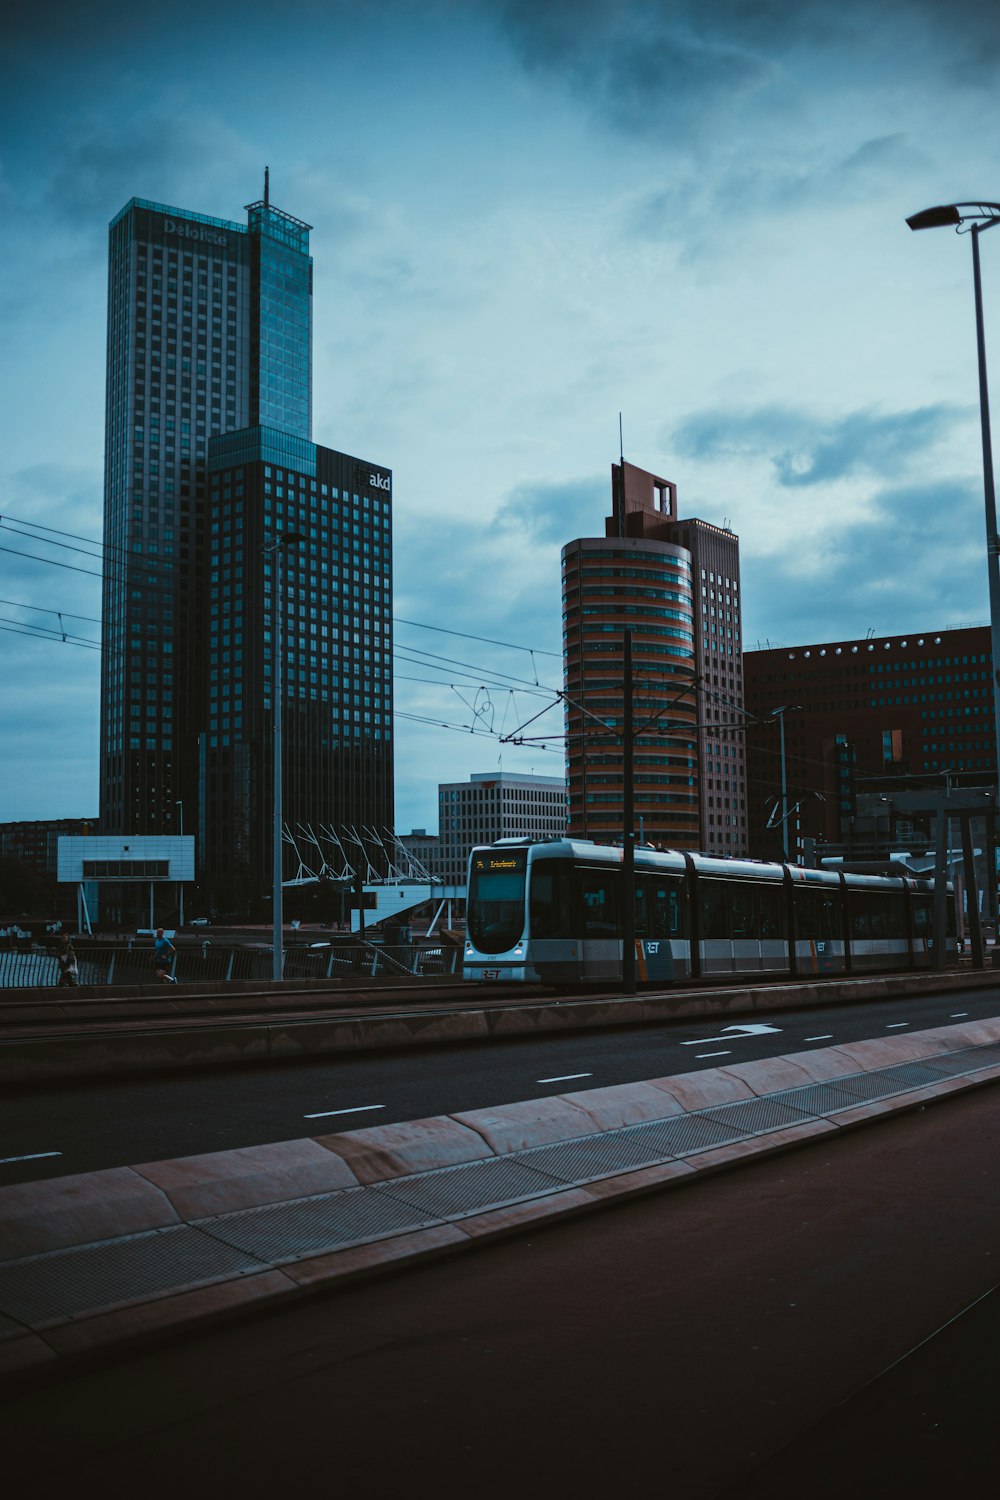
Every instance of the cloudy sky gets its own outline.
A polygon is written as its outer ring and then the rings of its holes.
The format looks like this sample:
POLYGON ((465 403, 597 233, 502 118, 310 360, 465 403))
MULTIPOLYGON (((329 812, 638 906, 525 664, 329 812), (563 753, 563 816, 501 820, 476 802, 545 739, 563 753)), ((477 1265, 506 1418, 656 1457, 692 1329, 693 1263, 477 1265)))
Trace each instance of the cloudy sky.
MULTIPOLYGON (((38 0, 6 35, 0 194, 3 443, 0 448, 0 820, 94 814, 97 801, 100 594, 94 545, 101 535, 107 222, 132 195, 241 221, 270 164, 272 202, 314 225, 314 439, 394 470, 397 828, 437 827, 436 783, 496 768, 562 774, 558 710, 525 732, 553 734, 545 749, 499 742, 543 708, 560 682, 559 549, 572 537, 602 534, 622 411, 626 457, 678 483, 681 513, 732 526, 741 539, 746 646, 833 641, 985 620, 987 605, 970 247, 947 230, 912 236, 903 216, 935 203, 1000 197, 1000 22, 980 0, 616 0, 286 0, 282 6, 183 0, 161 7, 38 0)), ((987 322, 1000 354, 1000 236, 982 241, 987 322)))

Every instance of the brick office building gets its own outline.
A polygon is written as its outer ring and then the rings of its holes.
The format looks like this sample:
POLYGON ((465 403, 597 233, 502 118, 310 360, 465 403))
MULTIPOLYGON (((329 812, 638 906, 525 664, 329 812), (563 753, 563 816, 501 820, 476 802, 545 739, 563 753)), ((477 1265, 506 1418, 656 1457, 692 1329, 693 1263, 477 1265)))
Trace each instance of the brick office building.
POLYGON ((792 846, 807 838, 834 845, 849 843, 860 794, 888 795, 893 788, 934 787, 950 783, 982 786, 996 783, 996 749, 989 626, 751 651, 743 655, 746 706, 759 721, 747 729, 750 850, 756 857, 780 858, 780 826, 766 827, 781 796, 780 733, 774 709, 784 707, 786 776, 792 846))

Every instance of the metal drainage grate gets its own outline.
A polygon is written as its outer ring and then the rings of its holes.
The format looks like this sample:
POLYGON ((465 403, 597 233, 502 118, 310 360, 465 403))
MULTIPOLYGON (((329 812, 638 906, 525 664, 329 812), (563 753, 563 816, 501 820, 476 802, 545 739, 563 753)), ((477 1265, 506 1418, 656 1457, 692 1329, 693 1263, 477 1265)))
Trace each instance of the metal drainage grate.
POLYGON ((738 1139, 744 1133, 733 1125, 725 1125, 696 1113, 629 1128, 626 1133, 628 1138, 656 1150, 662 1158, 679 1157, 703 1151, 738 1139))
POLYGON ((838 1081, 838 1087, 864 1100, 871 1101, 894 1094, 924 1087, 931 1083, 940 1082, 940 1076, 918 1062, 875 1070, 866 1074, 856 1074, 838 1081))
POLYGON ((938 1054, 926 1060, 926 1065, 934 1070, 941 1077, 954 1077, 968 1074, 982 1067, 995 1065, 994 1060, 982 1060, 979 1049, 962 1049, 954 1052, 938 1054))
POLYGON ((262 1271, 260 1261, 237 1252, 186 1224, 90 1246, 57 1251, 0 1266, 0 1308, 9 1316, 32 1327, 125 1302, 150 1298, 184 1287, 262 1271))
POLYGON ((622 1127, 597 1136, 578 1139, 521 1153, 519 1158, 522 1162, 561 1180, 566 1185, 584 1182, 615 1175, 667 1160, 659 1146, 630 1138, 626 1133, 632 1127, 622 1127))
POLYGON ((940 1081, 940 1074, 929 1061, 923 1059, 878 1070, 878 1076, 896 1083, 902 1088, 923 1087, 940 1081))
POLYGON ((751 1136, 802 1124, 809 1116, 799 1108, 792 1106, 786 1101, 767 1096, 715 1108, 702 1113, 702 1118, 711 1120, 719 1124, 738 1129, 742 1136, 751 1136))
POLYGON ((355 1188, 285 1204, 275 1204, 200 1221, 200 1227, 220 1241, 272 1263, 293 1260, 403 1233, 436 1222, 436 1218, 369 1188, 355 1188))
POLYGON ((548 1193, 564 1184, 551 1176, 525 1165, 521 1158, 499 1157, 465 1165, 437 1170, 384 1184, 373 1190, 396 1201, 402 1201, 440 1219, 456 1218, 548 1193))
POLYGON ((822 1082, 790 1090, 782 1091, 770 1097, 776 1102, 788 1104, 793 1108, 814 1116, 825 1116, 844 1109, 855 1108, 858 1103, 857 1096, 848 1093, 838 1086, 839 1079, 828 1083, 822 1082))
POLYGON ((975 1058, 974 1067, 994 1066, 1000 1062, 1000 1044, 988 1044, 968 1050, 975 1058))

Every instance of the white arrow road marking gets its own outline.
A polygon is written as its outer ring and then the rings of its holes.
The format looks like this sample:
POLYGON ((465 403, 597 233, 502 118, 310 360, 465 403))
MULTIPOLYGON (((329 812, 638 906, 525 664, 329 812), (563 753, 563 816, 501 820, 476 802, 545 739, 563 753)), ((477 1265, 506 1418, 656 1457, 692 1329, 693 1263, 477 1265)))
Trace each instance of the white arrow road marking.
POLYGON ((744 1036, 760 1035, 768 1033, 778 1033, 783 1029, 765 1024, 752 1024, 748 1025, 737 1025, 723 1028, 723 1034, 711 1037, 681 1042, 680 1045, 700 1045, 725 1040, 732 1040, 744 1036))

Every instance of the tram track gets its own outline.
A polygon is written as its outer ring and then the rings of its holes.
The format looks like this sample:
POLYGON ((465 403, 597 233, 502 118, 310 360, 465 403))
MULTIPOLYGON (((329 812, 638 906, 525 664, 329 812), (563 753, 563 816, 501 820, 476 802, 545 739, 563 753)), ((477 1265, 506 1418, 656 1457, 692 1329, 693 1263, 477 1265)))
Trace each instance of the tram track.
MULTIPOLYGON (((63 994, 21 1000, 9 992, 0 998, 0 1046, 63 1043, 205 1033, 232 1034, 258 1029, 308 1027, 327 1022, 344 1025, 441 1018, 502 1012, 573 1011, 581 1016, 621 1005, 621 1026, 656 1020, 708 1012, 717 997, 719 1010, 731 1015, 778 1008, 768 1002, 768 992, 780 989, 808 990, 817 1004, 827 1003, 817 992, 829 987, 831 1003, 841 999, 844 986, 853 982, 841 974, 792 978, 777 975, 689 980, 683 987, 643 986, 635 997, 623 997, 619 986, 580 987, 572 992, 519 984, 438 984, 417 990, 412 985, 365 987, 332 993, 313 990, 184 996, 172 990, 161 999, 148 994, 67 1001, 63 994), (746 997, 745 1005, 736 1000, 736 993, 746 997)), ((916 988, 925 989, 939 977, 926 972, 918 975, 854 976, 861 985, 876 979, 914 980, 916 988)), ((964 978, 975 988, 992 981, 992 974, 952 971, 953 979, 964 978)), ((616 1024, 614 1017, 594 1024, 616 1024)))
MULTIPOLYGON (((158 1024, 175 1026, 242 1025, 278 1020, 286 1022, 440 1011, 491 1010, 532 1005, 543 1007, 624 999, 620 985, 580 985, 571 990, 519 983, 473 984, 458 982, 449 984, 360 986, 332 991, 313 988, 189 994, 171 988, 160 996, 149 992, 68 999, 65 991, 19 996, 16 991, 0 992, 0 1038, 13 1037, 71 1035, 90 1030, 122 1031, 158 1024)), ((651 983, 639 985, 635 999, 676 1000, 677 1004, 718 994, 722 1000, 734 991, 762 991, 804 983, 815 989, 874 976, 836 974, 798 976, 778 975, 715 976, 687 980, 682 987, 651 983)))

